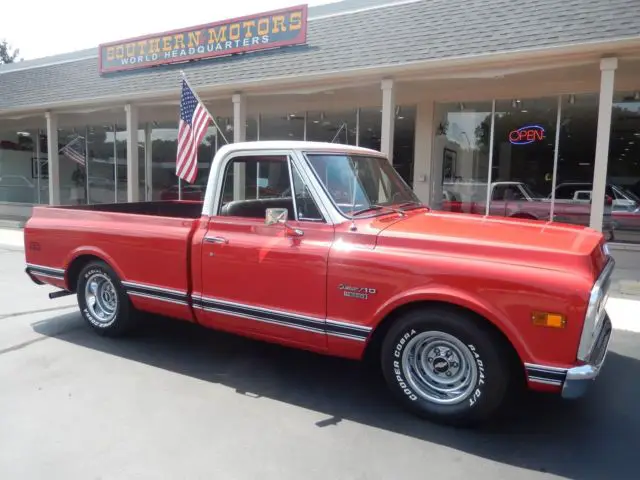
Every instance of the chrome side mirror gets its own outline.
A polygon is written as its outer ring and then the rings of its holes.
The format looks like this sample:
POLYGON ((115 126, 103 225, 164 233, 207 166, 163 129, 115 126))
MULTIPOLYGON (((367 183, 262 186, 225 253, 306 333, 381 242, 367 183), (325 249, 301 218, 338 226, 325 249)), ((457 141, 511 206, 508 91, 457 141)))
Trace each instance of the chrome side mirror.
POLYGON ((265 225, 286 224, 288 217, 288 210, 284 208, 267 208, 265 216, 265 225))
POLYGON ((265 215, 265 225, 269 226, 279 224, 283 225, 285 229, 285 235, 289 237, 300 237, 304 235, 303 231, 297 228, 292 228, 287 224, 288 216, 288 209, 278 208, 267 208, 265 215))

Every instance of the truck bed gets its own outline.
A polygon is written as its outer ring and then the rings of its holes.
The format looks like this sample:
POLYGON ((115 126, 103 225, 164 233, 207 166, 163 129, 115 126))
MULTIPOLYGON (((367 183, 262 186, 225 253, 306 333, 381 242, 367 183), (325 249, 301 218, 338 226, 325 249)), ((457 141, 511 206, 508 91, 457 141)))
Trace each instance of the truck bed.
POLYGON ((100 259, 112 266, 129 292, 133 303, 149 311, 171 315, 183 319, 191 319, 191 311, 187 301, 191 286, 191 271, 190 258, 192 237, 200 222, 202 202, 162 201, 130 203, 72 206, 34 206, 32 216, 25 226, 25 247, 29 273, 41 281, 72 291, 80 271, 87 262, 100 259), (164 305, 151 300, 161 294, 170 295, 172 300, 164 305))
POLYGON ((202 209, 203 202, 199 201, 152 201, 148 202, 120 203, 99 204, 55 207, 59 209, 86 211, 120 213, 155 216, 160 216, 178 218, 186 218, 195 219, 200 217, 202 209))

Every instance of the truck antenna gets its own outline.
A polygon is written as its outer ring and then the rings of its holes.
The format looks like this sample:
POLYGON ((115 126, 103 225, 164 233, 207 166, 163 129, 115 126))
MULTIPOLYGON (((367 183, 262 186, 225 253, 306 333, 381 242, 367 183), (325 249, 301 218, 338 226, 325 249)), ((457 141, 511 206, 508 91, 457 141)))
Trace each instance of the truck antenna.
POLYGON ((358 166, 357 162, 354 162, 350 156, 349 158, 352 163, 354 167, 354 175, 352 193, 352 203, 351 218, 351 222, 350 231, 356 231, 357 229, 355 222, 354 215, 355 208, 356 202, 356 184, 358 176, 358 166))

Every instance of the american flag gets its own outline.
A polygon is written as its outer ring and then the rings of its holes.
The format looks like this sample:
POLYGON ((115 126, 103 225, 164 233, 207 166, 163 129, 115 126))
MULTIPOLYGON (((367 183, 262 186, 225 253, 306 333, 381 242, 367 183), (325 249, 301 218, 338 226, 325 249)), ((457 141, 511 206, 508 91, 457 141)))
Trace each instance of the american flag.
POLYGON ((198 147, 206 133, 207 127, 212 120, 206 108, 199 101, 187 83, 185 79, 182 80, 182 91, 180 109, 180 120, 179 124, 176 175, 189 183, 194 183, 197 176, 197 155, 198 147))
POLYGON ((72 140, 60 149, 60 153, 62 153, 72 160, 81 165, 85 167, 85 155, 83 137, 79 136, 72 140))

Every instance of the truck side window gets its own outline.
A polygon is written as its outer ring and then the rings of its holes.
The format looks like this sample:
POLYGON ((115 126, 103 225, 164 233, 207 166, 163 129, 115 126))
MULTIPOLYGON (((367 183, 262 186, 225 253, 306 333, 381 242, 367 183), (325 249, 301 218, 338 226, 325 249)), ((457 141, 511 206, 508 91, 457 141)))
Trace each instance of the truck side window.
POLYGON ((293 200, 291 194, 288 162, 286 156, 247 156, 233 159, 225 167, 219 214, 225 216, 231 216, 264 219, 267 208, 287 208, 289 212, 289 218, 294 218, 293 200))

